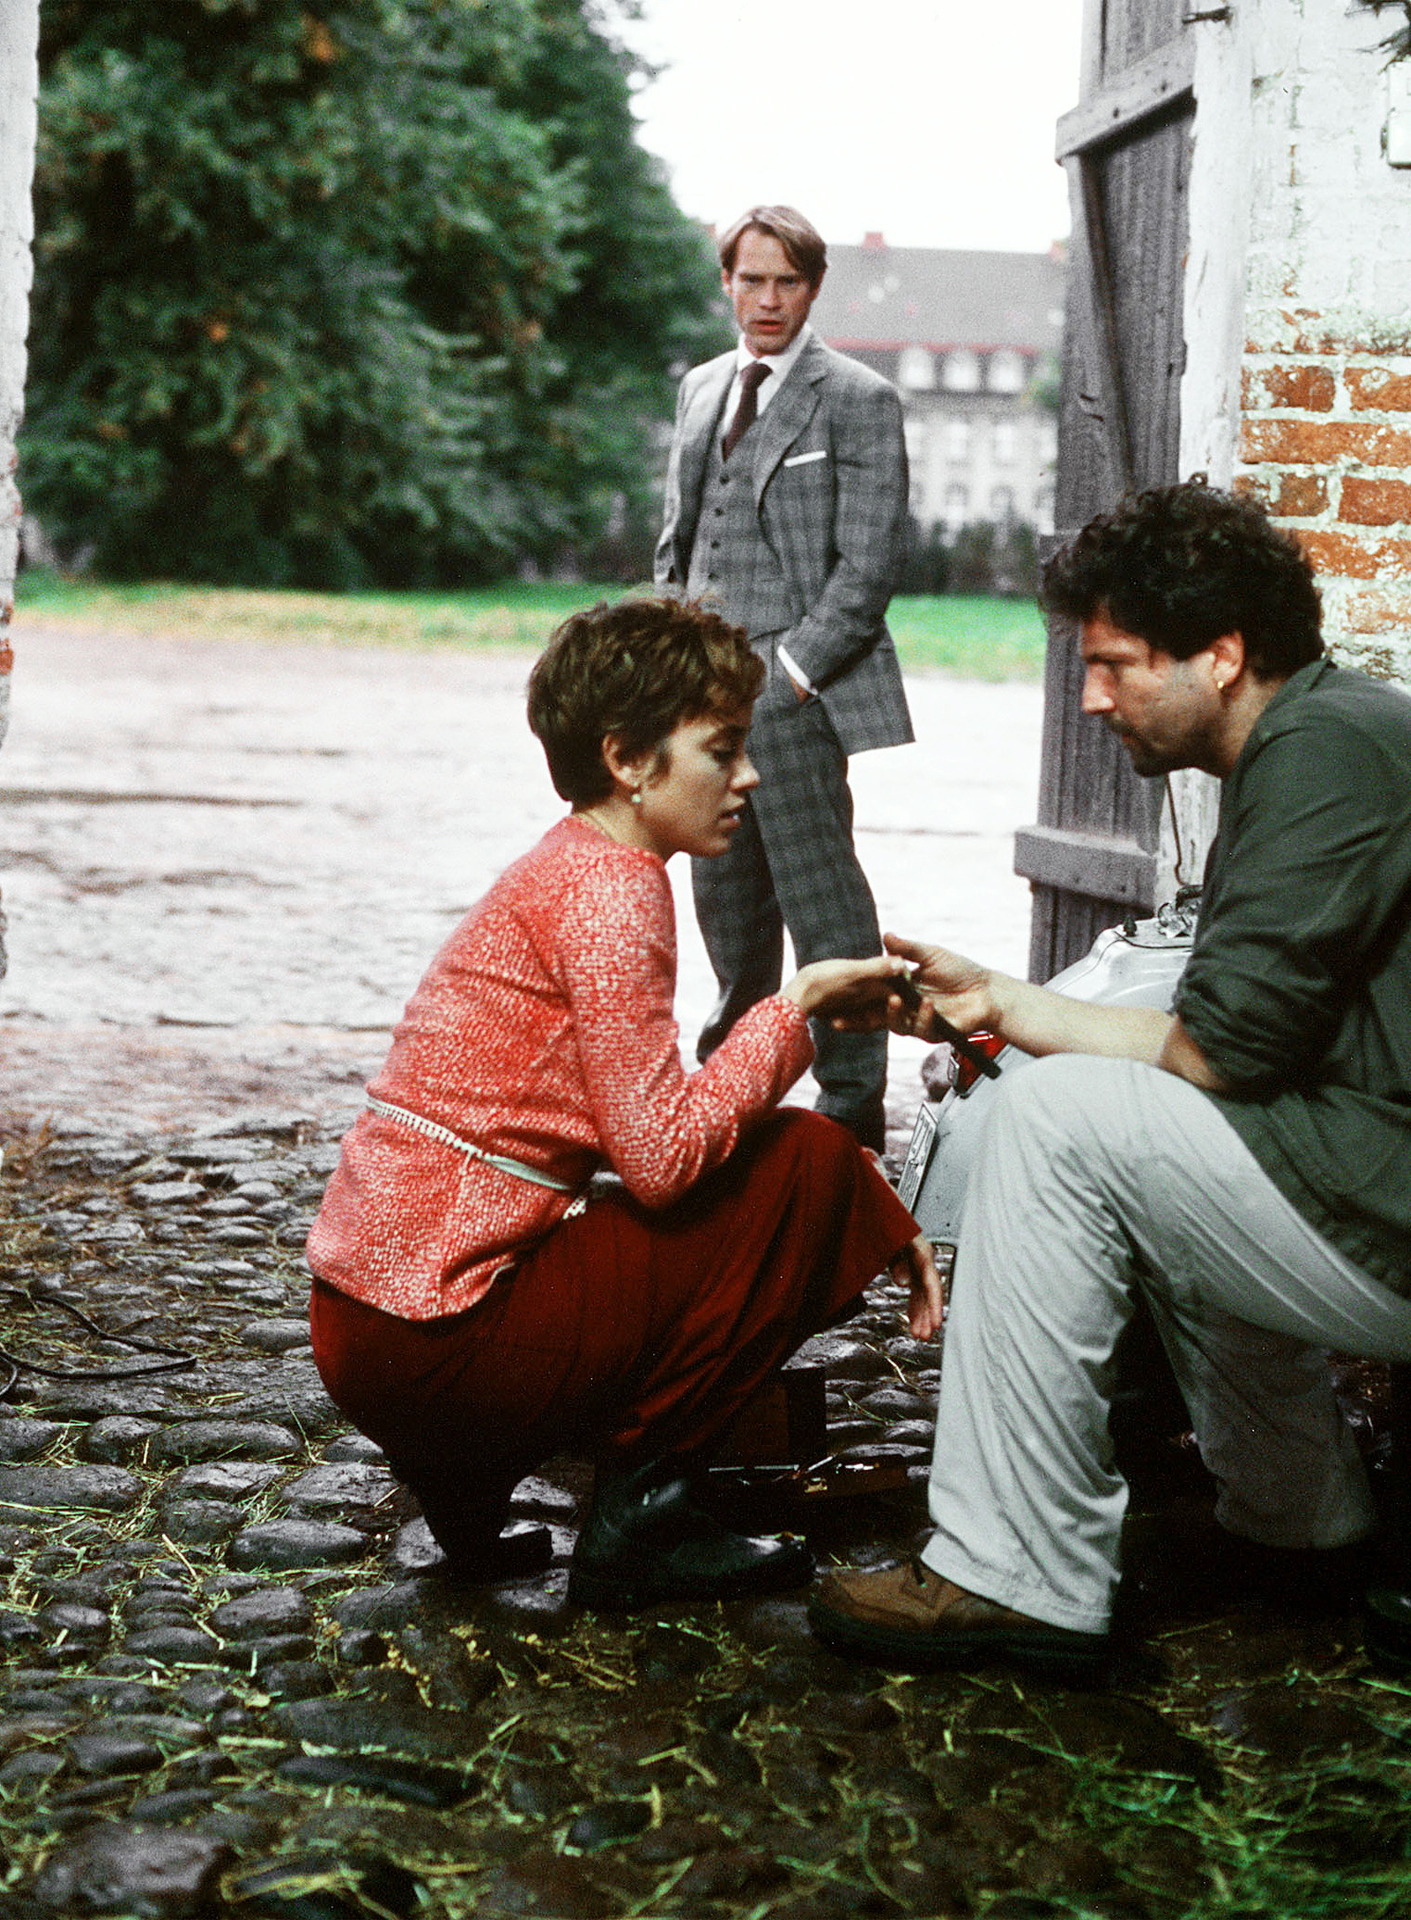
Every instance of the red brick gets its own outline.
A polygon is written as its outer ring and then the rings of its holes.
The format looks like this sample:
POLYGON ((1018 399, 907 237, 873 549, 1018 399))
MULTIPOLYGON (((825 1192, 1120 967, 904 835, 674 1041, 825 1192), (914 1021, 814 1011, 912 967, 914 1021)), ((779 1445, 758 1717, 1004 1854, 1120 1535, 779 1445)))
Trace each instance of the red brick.
POLYGON ((1252 499, 1267 507, 1271 496, 1270 476, 1263 473, 1242 472, 1235 475, 1232 485, 1232 490, 1236 495, 1252 499))
POLYGON ((1348 351, 1349 345, 1346 334, 1336 327, 1327 325, 1322 315, 1315 310, 1296 310, 1284 316, 1295 328, 1287 351, 1299 353, 1328 354, 1348 351))
POLYGON ((1411 482, 1348 475, 1342 485, 1338 519, 1345 523, 1376 526, 1394 525, 1411 521, 1411 482))
POLYGON ((1376 579, 1386 574, 1397 575, 1411 571, 1411 539, 1361 538, 1351 534, 1310 530, 1296 530, 1300 544, 1319 573, 1347 578, 1376 579))
POLYGON ((1293 308, 1283 310, 1276 315, 1266 314, 1260 335, 1251 334, 1246 343, 1246 352, 1331 353, 1343 350, 1345 343, 1341 335, 1323 324, 1323 316, 1318 310, 1293 308))
POLYGON ((1299 409, 1304 411, 1327 412, 1333 408, 1336 394, 1336 382, 1333 372, 1325 365, 1277 365, 1246 370, 1244 400, 1247 408, 1257 411, 1263 407, 1299 409))
POLYGON ((1325 512, 1328 506, 1327 480, 1321 475, 1284 473, 1279 475, 1277 491, 1270 498, 1270 511, 1278 517, 1306 517, 1325 512))
POLYGON ((1405 678, 1401 663, 1393 649, 1360 643, 1333 647, 1334 658, 1368 676, 1405 688, 1405 678))
POLYGON ((1353 410, 1411 411, 1411 374, 1396 374, 1381 368, 1351 368, 1347 376, 1353 410))
POLYGON ((1344 605, 1343 618, 1350 631, 1369 634, 1411 631, 1411 584, 1401 588, 1382 588, 1350 594, 1344 605))
POLYGON ((1349 458, 1372 467, 1411 467, 1411 429, 1338 421, 1308 421, 1246 417, 1242 437, 1242 459, 1252 464, 1269 461, 1285 464, 1324 466, 1349 458))
POLYGON ((7 639, 0 639, 0 675, 7 675, 13 670, 14 658, 13 651, 7 639))

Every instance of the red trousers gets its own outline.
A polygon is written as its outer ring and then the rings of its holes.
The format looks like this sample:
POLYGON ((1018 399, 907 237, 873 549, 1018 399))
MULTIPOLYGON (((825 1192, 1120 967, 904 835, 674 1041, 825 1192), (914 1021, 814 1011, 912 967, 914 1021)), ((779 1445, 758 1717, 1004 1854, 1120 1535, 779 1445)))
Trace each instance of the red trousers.
POLYGON ((560 1451, 631 1461, 703 1448, 721 1431, 768 1374, 810 1334, 854 1311, 864 1288, 916 1234, 916 1225, 846 1130, 805 1110, 784 1108, 752 1130, 727 1162, 671 1207, 653 1213, 619 1191, 592 1200, 582 1215, 564 1221, 468 1312, 430 1321, 408 1322, 314 1281, 311 1316, 314 1352, 325 1386, 344 1414, 384 1450, 395 1472, 418 1494, 432 1530, 447 1549, 498 1531, 514 1484, 542 1460, 560 1451))

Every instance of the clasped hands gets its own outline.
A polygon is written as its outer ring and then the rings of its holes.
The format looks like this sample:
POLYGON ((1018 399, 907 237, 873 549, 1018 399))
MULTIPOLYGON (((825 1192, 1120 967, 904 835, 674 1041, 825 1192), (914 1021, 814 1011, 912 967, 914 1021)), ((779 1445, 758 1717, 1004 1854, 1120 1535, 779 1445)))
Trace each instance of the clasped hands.
POLYGON ((833 960, 813 963, 801 970, 784 990, 809 1015, 827 1019, 835 1029, 873 1033, 884 1028, 928 1042, 946 1037, 937 1017, 964 1033, 992 1028, 995 1016, 993 1001, 994 974, 979 964, 940 946, 924 946, 889 933, 884 939, 885 954, 866 960, 833 960), (903 992, 900 982, 908 977, 916 992, 903 992))

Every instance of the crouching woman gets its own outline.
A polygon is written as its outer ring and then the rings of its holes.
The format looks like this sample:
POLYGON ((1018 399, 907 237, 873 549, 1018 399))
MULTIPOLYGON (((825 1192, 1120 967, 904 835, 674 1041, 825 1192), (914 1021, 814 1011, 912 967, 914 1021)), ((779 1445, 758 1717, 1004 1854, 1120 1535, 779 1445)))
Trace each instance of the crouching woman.
POLYGON ((758 780, 744 744, 763 669, 740 631, 691 604, 639 599, 572 616, 531 673, 528 717, 570 812, 496 882, 445 943, 409 1004, 365 1110, 348 1135, 311 1238, 313 1351, 330 1394, 414 1492, 455 1576, 471 1581, 521 1577, 548 1564, 547 1530, 504 1531, 514 1485, 550 1454, 579 1453, 596 1461, 594 1496, 572 1558, 569 1597, 591 1607, 622 1609, 767 1591, 804 1582, 811 1569, 802 1542, 735 1534, 697 1505, 698 1476, 715 1440, 762 1381, 806 1336, 854 1311, 866 1284, 886 1267, 910 1279, 912 1331, 924 1338, 940 1323, 940 1289, 928 1246, 870 1158, 839 1125, 778 1102, 812 1060, 809 1017, 874 1020, 900 963, 886 957, 815 963, 746 1013, 699 1071, 683 1071, 674 1016, 675 932, 667 859, 723 853, 758 780))

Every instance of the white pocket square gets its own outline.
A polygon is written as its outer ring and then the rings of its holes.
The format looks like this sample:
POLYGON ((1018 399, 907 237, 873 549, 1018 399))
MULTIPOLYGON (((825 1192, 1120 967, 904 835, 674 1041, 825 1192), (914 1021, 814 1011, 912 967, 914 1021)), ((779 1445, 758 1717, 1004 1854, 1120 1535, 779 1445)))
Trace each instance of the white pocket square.
POLYGON ((827 455, 827 449, 818 449, 786 458, 782 463, 784 467, 795 467, 825 459, 827 455))

